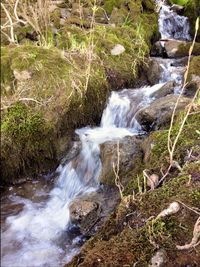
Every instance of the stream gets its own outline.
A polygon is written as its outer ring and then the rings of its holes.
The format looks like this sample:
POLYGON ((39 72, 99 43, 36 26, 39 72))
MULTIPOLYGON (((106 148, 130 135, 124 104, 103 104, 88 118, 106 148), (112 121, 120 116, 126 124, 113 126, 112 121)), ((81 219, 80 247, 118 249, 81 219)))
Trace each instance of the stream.
MULTIPOLYGON (((135 118, 135 114, 142 108, 151 104, 154 99, 151 95, 158 90, 167 82, 171 80, 177 82, 173 93, 178 94, 182 83, 185 67, 177 62, 175 59, 164 59, 158 57, 154 59, 158 62, 162 69, 159 83, 152 86, 147 86, 142 88, 130 89, 124 89, 120 91, 112 91, 102 115, 100 126, 95 128, 87 127, 75 130, 81 142, 81 147, 80 152, 69 161, 61 164, 56 171, 54 179, 47 176, 34 181, 27 182, 20 186, 14 186, 7 189, 2 196, 1 229, 1 267, 49 267, 62 266, 71 260, 73 256, 79 252, 81 245, 85 242, 84 237, 80 233, 74 234, 71 230, 73 226, 70 219, 70 212, 69 207, 72 202, 81 196, 85 196, 89 195, 93 192, 102 192, 104 189, 98 180, 101 170, 100 145, 108 141, 116 141, 125 137, 144 134, 142 128, 135 118)), ((189 31, 189 26, 187 18, 177 15, 175 12, 171 11, 169 6, 163 4, 160 10, 159 23, 159 27, 162 39, 171 39, 190 40, 189 31)), ((109 212, 115 207, 116 203, 113 204, 109 212)))

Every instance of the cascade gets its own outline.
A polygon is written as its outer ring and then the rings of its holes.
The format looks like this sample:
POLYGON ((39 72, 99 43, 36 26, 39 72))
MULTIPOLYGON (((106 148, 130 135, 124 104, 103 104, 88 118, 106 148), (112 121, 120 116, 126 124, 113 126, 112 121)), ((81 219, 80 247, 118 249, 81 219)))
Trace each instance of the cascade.
MULTIPOLYGON (((159 89, 166 81, 175 80, 179 86, 181 86, 184 68, 172 66, 174 59, 158 59, 160 65, 163 70, 158 84, 137 89, 126 89, 116 92, 112 92, 102 116, 100 126, 95 128, 87 127, 76 130, 81 142, 81 149, 78 155, 68 162, 59 166, 57 170, 58 177, 53 188, 47 192, 39 192, 45 195, 44 200, 39 202, 14 195, 10 191, 10 202, 18 204, 23 204, 23 209, 19 214, 7 217, 5 224, 2 230, 2 256, 1 267, 29 267, 31 262, 31 267, 40 267, 45 266, 49 267, 62 266, 72 258, 79 251, 80 247, 79 242, 81 237, 70 238, 68 233, 71 226, 69 207, 70 203, 78 197, 89 194, 97 190, 100 187, 98 179, 101 170, 100 149, 100 145, 107 141, 112 141, 121 139, 127 136, 133 136, 143 133, 142 128, 135 118, 135 114, 142 108, 150 104, 153 100, 151 94, 159 89)), ((162 39, 171 38, 185 40, 190 40, 189 31, 189 25, 186 17, 177 15, 175 12, 171 11, 169 6, 163 4, 160 11, 159 22, 159 27, 162 39)))

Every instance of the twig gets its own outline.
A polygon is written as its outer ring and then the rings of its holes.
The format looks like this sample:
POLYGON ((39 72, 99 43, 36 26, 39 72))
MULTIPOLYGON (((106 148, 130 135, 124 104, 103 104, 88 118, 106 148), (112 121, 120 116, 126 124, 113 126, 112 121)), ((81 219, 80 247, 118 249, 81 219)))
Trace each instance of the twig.
POLYGON ((1 5, 6 14, 6 15, 8 18, 10 25, 10 34, 9 41, 15 43, 14 33, 13 22, 11 17, 8 11, 2 2, 1 5))
POLYGON ((200 218, 199 216, 194 226, 193 235, 193 237, 190 243, 185 245, 179 246, 181 245, 176 245, 176 248, 179 250, 187 250, 195 247, 199 245, 200 243, 200 239, 199 241, 200 235, 200 218))
POLYGON ((185 207, 190 210, 199 215, 200 215, 200 210, 198 208, 190 207, 185 204, 182 202, 178 200, 177 202, 178 202, 185 207))

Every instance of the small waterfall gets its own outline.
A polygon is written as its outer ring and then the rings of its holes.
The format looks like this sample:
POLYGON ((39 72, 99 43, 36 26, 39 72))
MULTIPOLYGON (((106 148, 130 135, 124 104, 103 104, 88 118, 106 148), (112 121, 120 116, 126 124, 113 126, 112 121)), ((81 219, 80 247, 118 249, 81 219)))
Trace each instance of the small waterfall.
POLYGON ((101 170, 100 152, 99 145, 107 141, 116 140, 128 136, 132 136, 140 133, 141 127, 134 118, 135 113, 140 109, 151 102, 151 94, 160 88, 164 84, 158 84, 151 87, 146 87, 138 89, 127 89, 117 92, 112 92, 106 108, 103 113, 100 127, 92 128, 86 127, 75 131, 80 137, 82 149, 78 156, 77 156, 65 165, 60 165, 57 170, 60 174, 54 188, 50 192, 48 201, 40 204, 18 197, 13 197, 13 201, 24 204, 23 211, 16 216, 7 217, 7 229, 2 234, 2 267, 29 267, 31 262, 32 267, 50 266, 54 267, 67 262, 78 250, 78 245, 76 246, 76 239, 68 242, 65 247, 60 245, 60 239, 67 236, 68 229, 70 226, 70 220, 69 205, 75 198, 97 190, 99 186, 98 178, 101 170))
MULTIPOLYGON (((178 72, 173 65, 172 59, 159 62, 163 70, 159 83, 151 87, 146 87, 138 89, 127 89, 117 92, 112 92, 102 116, 100 127, 93 128, 87 127, 76 130, 81 142, 81 152, 65 165, 59 165, 58 170, 59 176, 54 187, 48 194, 48 199, 39 203, 23 198, 11 195, 12 202, 18 204, 23 202, 23 210, 17 215, 8 217, 6 221, 6 226, 1 234, 2 240, 2 248, 1 267, 49 267, 62 266, 72 258, 79 250, 78 238, 70 239, 68 235, 70 226, 70 216, 69 207, 71 202, 76 198, 97 190, 99 186, 98 178, 101 170, 100 150, 99 145, 107 141, 118 140, 126 136, 132 136, 142 133, 141 127, 135 118, 135 114, 142 108, 150 104, 152 100, 151 94, 161 88, 166 81, 174 80, 180 85, 182 81, 182 75, 183 69, 180 68, 178 72)), ((170 38, 186 40, 190 40, 189 31, 189 26, 187 18, 178 15, 171 11, 169 6, 163 4, 160 12, 159 25, 162 38, 170 38)))
POLYGON ((184 40, 186 41, 191 39, 189 32, 190 30, 189 22, 187 17, 181 16, 170 10, 170 6, 163 4, 162 3, 159 18, 159 30, 161 34, 161 38, 164 39, 173 39, 184 40))

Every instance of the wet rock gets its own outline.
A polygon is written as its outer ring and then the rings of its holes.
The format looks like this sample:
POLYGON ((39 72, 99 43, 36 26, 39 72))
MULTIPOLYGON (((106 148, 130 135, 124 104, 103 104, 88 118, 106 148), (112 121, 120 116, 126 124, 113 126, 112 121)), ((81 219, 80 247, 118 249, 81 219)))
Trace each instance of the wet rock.
POLYGON ((166 83, 162 86, 162 87, 151 95, 151 97, 155 98, 156 99, 167 96, 167 95, 175 93, 174 92, 175 83, 174 81, 170 81, 166 83))
POLYGON ((99 203, 89 200, 82 198, 78 198, 80 199, 75 199, 70 206, 70 212, 71 220, 72 224, 75 224, 79 226, 82 234, 86 234, 98 219, 100 212, 100 207, 99 203))
MULTIPOLYGON (((121 182, 125 184, 128 182, 124 174, 130 170, 133 170, 134 168, 137 164, 136 162, 141 162, 143 154, 142 153, 141 144, 141 140, 134 136, 132 137, 126 137, 119 141, 119 151, 120 155, 119 166, 121 182)), ((106 142, 100 146, 100 155, 102 162, 102 168, 99 180, 102 184, 115 184, 115 180, 113 168, 113 163, 115 163, 116 165, 117 159, 117 141, 108 141, 110 142, 106 142)))
MULTIPOLYGON (((137 113, 136 118, 137 120, 141 125, 145 131, 154 130, 156 130, 166 126, 170 121, 173 111, 175 105, 178 97, 177 95, 170 95, 163 97, 156 100, 148 106, 142 109, 137 113)), ((177 107, 176 112, 177 112, 183 109, 190 101, 190 99, 185 97, 181 97, 177 107)))
MULTIPOLYGON (((188 56, 190 47, 192 43, 191 42, 187 42, 178 40, 165 40, 164 43, 164 48, 168 57, 171 58, 176 58, 188 56)), ((195 43, 194 48, 192 54, 193 55, 200 55, 200 43, 195 43)))
POLYGON ((174 4, 173 4, 170 9, 171 10, 174 12, 175 12, 180 15, 182 15, 184 10, 184 7, 180 5, 174 4))
POLYGON ((178 67, 182 66, 186 66, 188 62, 188 56, 185 57, 176 59, 175 58, 171 64, 171 66, 178 67))
POLYGON ((81 146, 81 141, 75 141, 72 146, 71 149, 70 148, 67 154, 68 155, 65 155, 61 161, 61 164, 65 164, 77 156, 78 156, 79 152, 80 154, 81 146))
POLYGON ((155 42, 151 50, 151 56, 159 56, 163 57, 164 55, 164 47, 163 47, 161 42, 160 41, 156 41, 158 42, 155 42))
POLYGON ((162 71, 162 69, 158 61, 154 58, 150 58, 147 63, 148 65, 149 66, 145 67, 145 70, 148 82, 152 85, 153 85, 159 82, 161 73, 162 71))
POLYGON ((200 76, 192 75, 191 80, 186 86, 186 87, 184 91, 184 95, 188 97, 193 97, 200 86, 200 76))
POLYGON ((124 46, 123 46, 119 44, 115 45, 114 47, 111 51, 111 55, 116 56, 122 54, 124 51, 125 53, 125 49, 124 46))

